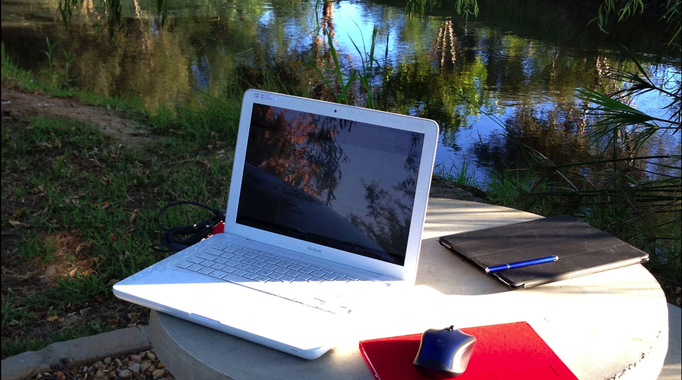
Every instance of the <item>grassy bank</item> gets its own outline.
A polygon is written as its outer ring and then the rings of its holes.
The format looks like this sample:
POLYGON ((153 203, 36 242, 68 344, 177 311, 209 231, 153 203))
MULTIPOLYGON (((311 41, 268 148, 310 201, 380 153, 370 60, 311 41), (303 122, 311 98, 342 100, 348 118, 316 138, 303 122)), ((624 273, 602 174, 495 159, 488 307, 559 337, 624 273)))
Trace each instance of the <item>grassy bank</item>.
MULTIPOLYGON (((241 99, 226 96, 219 99, 206 95, 202 103, 193 108, 146 110, 136 98, 106 98, 84 91, 55 86, 18 69, 3 53, 2 70, 3 104, 6 92, 13 89, 57 96, 71 96, 77 108, 95 104, 102 115, 133 120, 153 142, 140 147, 103 133, 96 124, 45 116, 29 117, 13 114, 2 118, 2 358, 28 350, 39 349, 50 343, 133 325, 146 323, 147 310, 114 299, 111 288, 114 283, 164 258, 167 254, 151 250, 149 246, 160 241, 160 232, 156 222, 157 214, 162 206, 174 200, 194 200, 218 208, 224 208, 232 163, 232 154, 241 99)), ((207 211, 190 207, 171 209, 162 222, 168 226, 177 226, 208 218, 207 211)))

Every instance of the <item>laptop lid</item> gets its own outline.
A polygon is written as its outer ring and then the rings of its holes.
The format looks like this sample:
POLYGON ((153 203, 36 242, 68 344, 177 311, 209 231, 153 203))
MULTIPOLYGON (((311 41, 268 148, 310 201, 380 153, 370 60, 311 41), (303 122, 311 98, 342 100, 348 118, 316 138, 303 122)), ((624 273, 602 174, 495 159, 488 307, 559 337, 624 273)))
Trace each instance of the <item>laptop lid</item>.
POLYGON ((244 94, 225 223, 225 232, 399 279, 414 283, 438 136, 438 125, 431 120, 256 90, 249 90, 244 94))

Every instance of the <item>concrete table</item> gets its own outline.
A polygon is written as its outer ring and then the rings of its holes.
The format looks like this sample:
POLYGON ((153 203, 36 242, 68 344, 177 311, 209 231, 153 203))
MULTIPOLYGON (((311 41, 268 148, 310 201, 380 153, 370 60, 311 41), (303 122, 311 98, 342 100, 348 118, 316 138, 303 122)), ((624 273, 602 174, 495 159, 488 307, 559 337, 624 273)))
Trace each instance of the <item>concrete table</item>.
POLYGON ((528 289, 511 291, 493 277, 482 275, 482 271, 439 245, 437 238, 442 235, 492 227, 535 219, 539 216, 503 207, 471 202, 432 198, 429 202, 416 285, 399 299, 386 301, 382 308, 383 317, 372 314, 353 316, 367 321, 366 326, 338 347, 316 360, 308 361, 161 313, 151 312, 150 332, 153 345, 159 357, 175 377, 181 380, 200 379, 342 379, 373 380, 372 375, 357 347, 358 340, 398 335, 420 333, 429 328, 441 328, 452 324, 459 328, 520 321, 527 321, 576 375, 579 379, 656 379, 661 370, 668 347, 668 311, 665 297, 658 283, 644 267, 636 265, 528 289))

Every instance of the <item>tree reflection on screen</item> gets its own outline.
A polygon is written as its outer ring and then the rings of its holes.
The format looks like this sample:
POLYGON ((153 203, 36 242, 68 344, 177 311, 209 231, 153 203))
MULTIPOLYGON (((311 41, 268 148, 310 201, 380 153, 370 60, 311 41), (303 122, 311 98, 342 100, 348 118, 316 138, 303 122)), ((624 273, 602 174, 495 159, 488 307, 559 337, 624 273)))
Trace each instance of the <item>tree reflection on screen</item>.
POLYGON ((418 133, 412 133, 410 144, 410 150, 403 166, 407 174, 406 178, 396 185, 385 189, 381 187, 381 182, 374 179, 368 184, 363 178, 362 182, 365 192, 365 199, 367 203, 367 212, 365 217, 351 213, 346 217, 356 227, 376 242, 389 253, 404 255, 408 240, 417 181, 423 139, 423 135, 418 133))
POLYGON ((405 257, 415 196, 424 135, 419 133, 270 106, 254 104, 246 158, 245 176, 242 185, 243 194, 240 199, 240 222, 259 228, 402 265, 405 257))
POLYGON ((335 141, 335 135, 344 130, 350 131, 354 122, 256 104, 253 109, 252 128, 249 137, 249 147, 259 147, 247 151, 246 162, 262 169, 318 198, 322 198, 328 206, 335 198, 334 191, 342 178, 341 164, 350 160, 339 143, 335 141))

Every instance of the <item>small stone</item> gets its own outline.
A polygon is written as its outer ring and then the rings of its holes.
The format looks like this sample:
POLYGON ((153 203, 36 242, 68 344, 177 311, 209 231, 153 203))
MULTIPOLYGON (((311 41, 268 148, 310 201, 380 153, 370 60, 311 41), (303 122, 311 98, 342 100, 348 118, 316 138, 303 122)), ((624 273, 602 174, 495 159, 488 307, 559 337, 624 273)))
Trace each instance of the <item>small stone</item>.
POLYGON ((165 371, 162 369, 158 369, 154 371, 153 370, 152 375, 154 377, 160 377, 164 375, 165 371))
POLYGON ((156 370, 156 367, 152 364, 148 369, 148 370, 154 372, 152 371, 156 370))
POLYGON ((679 295, 682 294, 682 287, 677 287, 677 288, 674 293, 675 295, 679 295))
POLYGON ((115 379, 118 378, 118 377, 114 371, 110 371, 112 372, 108 372, 107 376, 111 379, 115 379))
POLYGON ((125 367, 127 367, 129 365, 130 361, 128 358, 124 358, 122 361, 122 365, 125 367))
POLYGON ((141 361, 142 359, 142 355, 130 355, 129 360, 133 363, 137 363, 141 361))
POLYGON ((151 362, 147 361, 142 361, 140 364, 140 369, 141 371, 145 371, 151 367, 151 362))
POLYGON ((52 265, 51 265, 47 267, 43 275, 44 278, 51 278, 56 276, 57 274, 57 270, 56 266, 52 265))
POLYGON ((92 367, 95 369, 97 369, 104 364, 102 361, 98 361, 94 363, 93 363, 92 367))
POLYGON ((160 363, 157 363, 156 367, 159 368, 165 368, 165 365, 163 363, 159 362, 160 363))
POLYGON ((156 355, 150 351, 147 351, 146 353, 146 357, 151 361, 157 360, 156 359, 156 355))
POLYGON ((123 364, 120 359, 116 358, 115 360, 114 358, 114 362, 116 366, 117 367, 122 367, 123 365, 123 364))
MULTIPOLYGON (((72 358, 61 358, 60 361, 63 365, 63 368, 67 369, 71 369, 74 368, 75 360, 72 358)), ((65 318, 65 324, 66 323, 68 316, 66 317, 65 318)), ((76 315, 76 319, 78 318, 76 315)), ((71 323, 73 322, 68 322, 71 323)))
POLYGON ((126 378, 131 376, 132 374, 131 370, 127 369, 122 369, 118 374, 119 378, 126 378))
POLYGON ((145 372, 144 370, 144 374, 147 376, 152 376, 152 371, 146 370, 145 372))
POLYGON ((112 362, 112 358, 110 357, 106 357, 103 361, 104 364, 107 365, 111 363, 112 362))
POLYGON ((103 379, 107 377, 107 374, 102 371, 103 370, 98 370, 95 375, 95 378, 98 379, 103 379))
POLYGON ((129 368, 132 372, 139 373, 141 369, 140 363, 138 363, 136 362, 129 366, 129 368))
POLYGON ((71 315, 67 315, 64 319, 64 324, 67 325, 73 324, 73 323, 79 319, 79 317, 78 316, 74 314, 69 314, 71 315))

